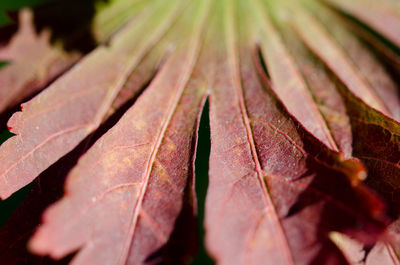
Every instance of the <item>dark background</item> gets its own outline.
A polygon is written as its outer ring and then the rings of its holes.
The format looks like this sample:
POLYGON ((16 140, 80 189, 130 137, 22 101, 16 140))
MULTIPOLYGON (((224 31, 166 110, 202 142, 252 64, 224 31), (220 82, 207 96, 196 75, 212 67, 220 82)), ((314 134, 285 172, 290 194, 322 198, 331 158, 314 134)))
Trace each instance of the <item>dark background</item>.
POLYGON ((15 11, 21 8, 22 7, 29 6, 31 7, 47 3, 55 0, 1 0, 0 3, 0 26, 4 26, 12 23, 14 21, 9 17, 7 16, 6 12, 9 11, 15 11))

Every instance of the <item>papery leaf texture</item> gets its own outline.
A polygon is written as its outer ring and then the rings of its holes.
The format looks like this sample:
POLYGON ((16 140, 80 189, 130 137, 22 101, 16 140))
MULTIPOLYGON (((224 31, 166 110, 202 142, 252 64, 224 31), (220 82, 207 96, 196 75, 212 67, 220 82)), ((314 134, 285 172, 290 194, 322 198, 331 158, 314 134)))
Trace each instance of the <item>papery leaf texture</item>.
MULTIPOLYGON (((143 264, 293 265, 400 264, 400 96, 400 4, 395 0, 123 0, 99 1, 92 2, 91 17, 78 28, 60 14, 66 24, 71 23, 70 34, 59 34, 57 26, 48 23, 44 30, 39 24, 41 13, 39 8, 19 10, 19 26, 7 26, 11 33, 1 38, 0 61, 6 62, 0 69, 0 117, 7 120, 8 138, 0 148, 0 210, 8 215, 0 229, 0 264, 138 265, 143 264), (11 211, 2 206, 17 200, 21 202, 11 211), (93 42, 84 49, 78 47, 89 40, 93 42)), ((54 14, 62 0, 46 1, 42 8, 52 5, 54 14)))

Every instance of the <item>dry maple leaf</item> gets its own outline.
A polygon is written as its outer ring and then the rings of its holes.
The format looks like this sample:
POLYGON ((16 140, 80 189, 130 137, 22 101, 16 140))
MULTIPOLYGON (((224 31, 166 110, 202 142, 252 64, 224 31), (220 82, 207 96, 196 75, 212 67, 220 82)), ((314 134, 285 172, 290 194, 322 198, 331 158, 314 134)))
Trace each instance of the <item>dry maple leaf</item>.
POLYGON ((37 178, 31 193, 0 229, 0 264, 58 264, 55 260, 73 265, 191 264, 196 250, 196 217, 202 216, 203 205, 197 205, 196 191, 199 183, 195 178, 199 134, 201 115, 209 115, 211 149, 209 155, 209 183, 204 208, 205 249, 217 265, 274 264, 280 265, 315 264, 399 264, 400 170, 400 104, 398 79, 400 75, 400 7, 395 0, 284 0, 280 1, 268 0, 116 0, 100 5, 92 25, 98 47, 84 55, 67 72, 68 63, 52 65, 60 59, 72 63, 78 56, 52 47, 47 38, 36 37, 29 19, 29 11, 21 11, 21 29, 1 52, 17 63, 0 70, 0 93, 9 96, 0 98, 0 111, 16 104, 36 91, 43 89, 10 118, 7 126, 15 135, 0 146, 0 197, 6 199, 37 178), (56 75, 61 75, 46 87, 56 75))

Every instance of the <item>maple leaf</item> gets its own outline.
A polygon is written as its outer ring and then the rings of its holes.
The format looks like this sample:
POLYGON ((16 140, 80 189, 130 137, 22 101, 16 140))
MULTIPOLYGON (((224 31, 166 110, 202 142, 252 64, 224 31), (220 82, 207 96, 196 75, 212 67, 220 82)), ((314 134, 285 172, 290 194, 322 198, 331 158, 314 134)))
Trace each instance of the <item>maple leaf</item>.
POLYGON ((50 34, 48 30, 42 31, 38 37, 33 26, 32 13, 28 10, 24 10, 20 12, 20 27, 18 31, 7 46, 0 48, 0 60, 8 62, 7 66, 0 72, 0 110, 1 112, 17 103, 41 89, 58 75, 74 63, 77 58, 76 54, 67 55, 62 49, 55 47, 51 47, 49 43, 50 34))
POLYGON ((22 110, 12 115, 7 125, 14 135, 0 146, 0 198, 5 199, 38 178, 30 194, 0 229, 0 254, 6 264, 18 264, 24 261, 30 264, 57 263, 45 257, 76 265, 95 264, 191 264, 195 251, 196 232, 195 218, 205 229, 204 247, 216 264, 376 264, 399 264, 399 222, 400 100, 398 95, 400 6, 393 0, 319 0, 284 1, 262 0, 169 0, 115 0, 97 4, 98 13, 93 17, 92 30, 98 46, 86 54, 68 53, 49 43, 49 33, 35 34, 29 10, 20 11, 20 29, 0 52, 0 59, 13 62, 0 70, 1 113, 40 91, 22 106, 22 110), (206 198, 195 198, 202 175, 195 176, 200 123, 204 106, 209 106, 210 129, 209 181, 206 198))

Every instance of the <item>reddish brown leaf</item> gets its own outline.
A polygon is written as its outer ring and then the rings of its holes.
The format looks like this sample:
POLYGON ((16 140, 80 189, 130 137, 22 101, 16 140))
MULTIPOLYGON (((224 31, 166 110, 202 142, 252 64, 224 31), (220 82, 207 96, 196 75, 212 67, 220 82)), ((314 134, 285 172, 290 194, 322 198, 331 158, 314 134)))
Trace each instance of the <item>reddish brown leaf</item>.
POLYGON ((166 244, 173 230, 175 221, 181 210, 184 192, 187 185, 193 156, 191 146, 197 117, 204 97, 205 85, 197 82, 197 73, 192 74, 199 53, 202 33, 210 1, 204 1, 192 6, 187 14, 197 14, 195 19, 187 15, 183 17, 179 31, 191 28, 192 35, 187 41, 180 43, 147 89, 134 105, 113 128, 96 143, 80 160, 77 166, 71 173, 67 180, 65 197, 45 213, 44 222, 33 239, 31 247, 38 254, 48 254, 57 259, 78 249, 83 248, 74 259, 72 264, 140 264, 161 262, 155 253, 166 244))
POLYGON ((281 100, 286 103, 285 106, 291 114, 295 116, 312 134, 333 150, 339 150, 328 128, 304 82, 298 70, 296 69, 292 59, 283 44, 278 34, 268 19, 264 14, 259 23, 261 23, 260 30, 260 41, 261 49, 266 60, 266 63, 271 76, 271 79, 274 84, 273 90, 281 100))
MULTIPOLYGON (((364 104, 351 102, 347 99, 350 97, 359 102, 347 87, 344 91, 341 85, 331 76, 335 74, 325 67, 324 63, 306 47, 301 42, 290 28, 287 22, 281 21, 276 22, 280 24, 280 30, 285 38, 285 44, 288 48, 296 61, 297 67, 303 76, 317 103, 320 110, 328 124, 335 139, 339 144, 340 150, 345 152, 349 158, 353 155, 353 146, 369 146, 373 137, 370 140, 357 138, 360 128, 354 129, 350 121, 353 117, 348 115, 357 108, 351 105, 355 103, 358 109, 357 116, 364 115, 361 113, 370 112, 369 108, 364 104)), ((391 109, 395 114, 398 103, 398 99, 394 82, 391 78, 374 59, 367 49, 366 50, 350 36, 346 35, 346 40, 347 46, 355 45, 361 61, 370 62, 370 69, 367 63, 360 67, 365 71, 370 73, 368 77, 371 84, 374 84, 374 89, 383 95, 383 97, 392 98, 384 102, 390 103, 391 109), (374 68, 375 77, 371 77, 374 68)), ((331 31, 333 36, 341 35, 347 33, 335 28, 335 26, 331 26, 331 31)), ((366 132, 371 130, 364 127, 361 131, 366 132)), ((320 8, 314 12, 319 12, 326 15, 320 8)), ((394 153, 391 149, 387 154, 394 153)), ((349 46, 346 50, 353 49, 349 46)), ((380 114, 383 120, 387 120, 380 114)), ((370 146, 376 146, 376 142, 370 146)), ((379 156, 385 155, 382 152, 379 156)))
MULTIPOLYGON (((395 219, 399 217, 399 199, 400 171, 399 163, 400 155, 400 151, 398 147, 399 139, 399 124, 378 112, 371 109, 353 95, 349 91, 342 87, 342 94, 344 98, 351 123, 353 139, 353 155, 363 160, 368 170, 368 176, 365 182, 383 196, 388 204, 389 214, 395 219)), ((387 262, 385 264, 399 264, 399 260, 396 255, 399 249, 397 241, 400 242, 398 232, 394 232, 390 227, 388 236, 383 238, 369 253, 366 253, 366 264, 379 264, 376 262, 387 262)), ((331 85, 333 82, 323 82, 324 85, 331 85)), ((320 72, 315 66, 311 71, 320 72)), ((394 223, 391 227, 397 227, 394 223)))
MULTIPOLYGON (((287 44, 292 47, 292 51, 296 56, 298 67, 300 69, 317 99, 322 105, 329 104, 319 91, 324 91, 327 98, 336 97, 335 89, 341 93, 342 99, 341 104, 345 104, 346 114, 341 114, 342 120, 344 115, 348 116, 350 123, 352 143, 350 155, 357 157, 363 160, 368 170, 367 184, 372 187, 384 197, 388 203, 389 212, 392 217, 396 219, 399 217, 399 195, 398 191, 400 171, 399 172, 400 151, 398 146, 399 140, 399 124, 395 121, 372 109, 361 100, 351 93, 351 91, 339 80, 335 78, 335 74, 323 66, 320 61, 307 51, 294 39, 292 38, 287 40, 287 44)), ((387 259, 392 253, 398 244, 393 241, 392 235, 383 239, 380 243, 376 245, 371 253, 366 253, 366 257, 367 261, 376 259, 376 256, 384 255, 387 259)), ((324 115, 328 121, 337 118, 324 115)), ((335 133, 336 128, 332 127, 334 135, 340 135, 335 133)), ((390 235, 393 229, 389 229, 390 235)), ((398 237, 396 232, 394 238, 398 237)))
POLYGON ((310 91, 317 106, 327 124, 334 139, 337 144, 340 151, 348 158, 352 157, 352 151, 353 137, 351 129, 350 119, 347 115, 346 107, 341 95, 336 86, 325 73, 324 69, 324 64, 314 57, 296 36, 295 32, 286 24, 280 24, 279 30, 284 38, 286 46, 295 61, 297 68, 304 78, 307 86, 310 91))
POLYGON ((34 179, 39 174, 49 166, 71 150, 100 125, 115 98, 125 83, 130 74, 146 53, 160 38, 174 21, 180 6, 173 1, 166 3, 159 1, 153 6, 149 6, 149 11, 144 13, 141 20, 127 26, 111 43, 109 47, 101 46, 91 53, 64 75, 44 91, 27 103, 22 105, 23 111, 13 115, 8 124, 11 131, 17 135, 2 145, 0 151, 0 161, 4 161, 0 164, 0 197, 5 198, 34 179), (158 16, 158 20, 154 20, 153 16, 158 16))
POLYGON ((344 253, 346 257, 350 262, 351 265, 383 265, 381 264, 390 265, 396 265, 400 264, 395 252, 391 246, 387 244, 381 242, 377 244, 370 250, 365 250, 362 245, 358 242, 350 238, 345 235, 338 233, 334 233, 331 237, 332 239, 344 253))
POLYGON ((140 95, 141 91, 145 88, 155 75, 158 69, 167 55, 164 45, 158 45, 157 47, 153 48, 151 52, 146 55, 140 62, 136 69, 132 72, 121 90, 114 100, 106 115, 105 119, 109 117, 117 111, 136 99, 140 95))
MULTIPOLYGON (((78 158, 84 153, 94 140, 112 126, 131 103, 135 99, 135 95, 138 89, 146 83, 152 74, 154 69, 150 69, 154 66, 153 62, 156 58, 155 53, 150 53, 132 74, 122 90, 113 103, 107 118, 95 135, 85 140, 71 152, 42 173, 33 186, 32 190, 28 196, 3 226, 0 227, 0 253, 1 261, 8 265, 21 265, 25 264, 33 265, 68 264, 70 258, 55 262, 50 259, 34 255, 27 250, 27 244, 28 240, 33 234, 38 225, 40 225, 41 217, 44 210, 62 196, 63 190, 64 179, 71 168, 75 165, 78 158)), ((180 217, 184 223, 182 226, 187 227, 193 235, 190 216, 186 217, 185 213, 181 212, 180 217)), ((174 237, 171 241, 171 247, 175 247, 179 243, 174 237)), ((190 210, 191 204, 189 200, 184 206, 190 210)), ((189 232, 182 230, 185 235, 184 240, 187 240, 189 232)), ((172 255, 170 249, 166 249, 164 252, 168 250, 168 256, 172 255)), ((184 246, 194 248, 185 242, 184 246)), ((191 254, 192 249, 187 250, 191 254)), ((179 256, 183 252, 178 252, 179 256)), ((181 251, 185 251, 181 247, 181 251)))
POLYGON ((391 41, 400 46, 400 7, 396 1, 388 0, 377 1, 371 0, 354 0, 350 1, 344 0, 325 0, 325 1, 358 18, 378 31, 391 41))
MULTIPOLYGON (((326 104, 326 100, 318 94, 318 89, 324 88, 325 93, 333 97, 336 94, 334 89, 337 89, 341 93, 346 112, 346 118, 350 120, 351 138, 351 156, 357 157, 363 160, 368 169, 367 183, 387 199, 391 215, 396 218, 399 213, 398 189, 400 182, 400 173, 398 164, 400 160, 400 150, 398 146, 399 142, 400 128, 397 122, 372 109, 351 93, 339 80, 335 80, 332 74, 310 56, 305 55, 298 60, 299 66, 307 80, 311 89, 322 104, 326 104)), ((335 132, 336 128, 330 127, 334 130, 333 134, 339 136, 338 140, 342 138, 340 131, 335 132)), ((336 116, 331 117, 326 115, 327 120, 336 119, 336 116)), ((299 49, 296 53, 300 56, 299 49)))
POLYGON ((326 64, 341 80, 348 88, 351 92, 371 106, 385 114, 394 116, 393 115, 385 103, 363 77, 358 73, 355 65, 335 43, 319 23, 301 8, 297 6, 293 24, 299 34, 309 48, 323 60, 326 64))
POLYGON ((384 60, 384 61, 395 69, 395 71, 400 71, 400 55, 391 47, 387 43, 383 42, 379 35, 374 34, 374 33, 367 29, 361 24, 354 22, 351 18, 344 16, 336 16, 337 20, 345 27, 352 31, 352 33, 360 37, 365 43, 369 45, 376 55, 384 60))
MULTIPOLYGON (((39 222, 39 213, 60 195, 61 182, 68 173, 64 197, 47 211, 29 246, 33 253, 58 259, 77 253, 71 264, 188 264, 192 256, 194 216, 196 212, 193 183, 198 121, 206 96, 210 93, 211 146, 209 187, 205 210, 206 248, 218 264, 270 264, 345 265, 363 259, 372 264, 379 259, 396 264, 393 254, 400 250, 398 227, 395 222, 388 230, 389 217, 396 219, 400 216, 399 199, 400 124, 391 118, 399 118, 398 86, 380 60, 380 55, 344 29, 338 14, 311 0, 289 0, 281 1, 247 0, 195 1, 179 0, 123 1, 115 0, 94 21, 94 29, 104 30, 105 35, 98 35, 102 41, 115 32, 109 44, 101 45, 68 72, 23 107, 23 111, 14 115, 9 124, 17 135, 0 148, 0 196, 6 197, 44 171, 30 196, 0 231, 0 252, 7 263, 23 262, 36 264, 42 261, 26 252, 25 243, 39 222), (78 145, 87 151, 75 166, 77 157, 63 167, 67 157, 81 155, 78 145), (351 244, 337 240, 336 234, 351 239, 351 244), (24 222, 25 210, 33 222, 24 222), (61 175, 52 170, 63 168, 61 175), (182 240, 183 246, 177 244, 176 240, 182 240), (42 192, 40 181, 45 180, 42 192)), ((389 42, 379 40, 384 50, 396 51, 389 42)), ((380 26, 368 18, 363 20, 376 29, 380 26)), ((379 0, 391 6, 395 0, 379 0)), ((389 39, 395 31, 383 33, 389 39)))
POLYGON ((381 264, 390 265, 399 265, 400 261, 394 249, 388 244, 384 244, 386 243, 378 242, 374 247, 369 254, 366 260, 365 264, 368 265, 383 265, 381 264))
MULTIPOLYGON (((341 48, 347 57, 351 60, 359 74, 361 76, 367 81, 378 96, 385 104, 394 119, 400 120, 400 112, 399 87, 390 75, 388 71, 382 63, 373 52, 342 25, 339 18, 331 11, 321 5, 316 5, 313 11, 313 15, 321 20, 326 28, 337 43, 337 46, 341 48)), ((386 47, 385 51, 389 49, 386 47)), ((310 3, 315 3, 314 1, 310 3)))
MULTIPOLYGON (((353 189, 345 175, 322 161, 337 156, 312 136, 297 122, 289 117, 279 105, 273 96, 260 85, 252 62, 248 56, 251 47, 237 47, 233 21, 239 20, 245 32, 249 32, 242 17, 238 18, 233 16, 233 8, 231 2, 224 1, 227 6, 223 6, 227 11, 224 17, 214 23, 225 26, 217 39, 221 46, 213 52, 216 59, 215 80, 210 98, 210 120, 212 141, 210 163, 210 179, 206 209, 206 236, 208 248, 218 264, 316 264, 347 264, 346 260, 329 238, 329 233, 333 231, 353 232, 361 226, 373 235, 379 228, 374 225, 369 216, 378 217, 381 213, 381 205, 365 186, 354 183, 353 189)), ((350 178, 357 178, 353 174, 360 174, 359 161, 337 161, 336 168, 348 173, 350 178), (348 167, 353 169, 352 174, 347 171, 348 167)), ((248 9, 243 5, 238 8, 245 13, 257 13, 258 6, 254 9, 248 9)), ((250 39, 248 35, 243 35, 239 40, 250 39)))
MULTIPOLYGON (((69 154, 59 160, 48 169, 43 172, 33 186, 32 190, 28 196, 8 220, 7 223, 0 227, 0 253, 1 261, 8 265, 33 265, 68 264, 71 257, 55 262, 50 259, 34 255, 28 251, 27 246, 28 239, 32 236, 35 230, 40 223, 42 214, 44 210, 62 196, 63 190, 64 179, 71 168, 75 165, 78 158, 84 153, 94 140, 112 126, 131 103, 135 99, 135 95, 140 87, 144 85, 153 74, 153 63, 156 58, 156 53, 150 53, 131 75, 120 93, 114 101, 105 121, 95 135, 92 136, 85 140, 69 154)), ((184 226, 191 230, 190 219, 184 219, 181 215, 186 216, 182 211, 180 217, 185 222, 184 226)), ((177 239, 173 239, 171 247, 176 247, 177 239)), ((190 202, 186 202, 185 207, 191 207, 190 202)), ((184 247, 194 247, 185 243, 184 247)), ((186 234, 185 240, 188 235, 187 231, 181 231, 186 234)), ((171 256, 170 251, 167 256, 171 256)), ((179 251, 179 256, 183 253, 179 251)), ((189 231, 193 234, 193 230, 189 231)))
POLYGON ((0 61, 7 61, 10 63, 0 71, 0 113, 7 108, 12 106, 41 89, 53 79, 73 64, 79 58, 78 54, 68 54, 62 51, 61 47, 52 47, 50 43, 50 32, 46 29, 37 36, 33 24, 32 11, 25 9, 20 12, 20 27, 18 31, 7 46, 0 48, 0 61))
POLYGON ((400 150, 399 146, 400 138, 400 125, 395 121, 370 108, 364 103, 355 97, 342 87, 342 92, 346 101, 347 110, 352 126, 352 131, 354 139, 353 148, 353 155, 363 160, 368 169, 368 174, 367 183, 385 197, 389 205, 390 214, 394 217, 398 217, 400 213, 399 209, 399 199, 400 171, 399 163, 400 159, 400 150))
MULTIPOLYGON (((357 157, 363 160, 368 169, 368 174, 367 183, 385 196, 388 201, 391 214, 395 217, 399 214, 397 188, 399 185, 399 168, 400 154, 399 143, 400 127, 399 123, 368 106, 365 102, 352 93, 348 86, 337 77, 337 73, 325 68, 322 62, 304 49, 298 41, 291 39, 289 46, 296 47, 293 51, 296 55, 298 67, 301 71, 307 81, 317 100, 323 105, 329 104, 319 91, 323 90, 328 99, 336 96, 339 91, 341 96, 340 104, 344 104, 345 108, 345 112, 340 115, 341 119, 347 118, 350 122, 351 131, 351 156, 357 157)), ((325 118, 329 121, 336 118, 325 114, 325 118)), ((338 131, 336 140, 340 140, 342 137, 338 131)), ((337 129, 331 126, 334 136, 337 129)), ((336 106, 332 111, 338 110, 336 106)))
POLYGON ((47 257, 42 257, 35 255, 28 251, 27 246, 28 241, 40 224, 42 214, 45 209, 61 197, 63 193, 64 179, 69 170, 75 165, 77 160, 86 149, 87 141, 80 145, 41 174, 35 182, 31 186, 31 190, 27 197, 18 207, 4 225, 0 226, 0 264, 15 265, 65 265, 69 263, 70 257, 61 261, 54 261, 47 257))

